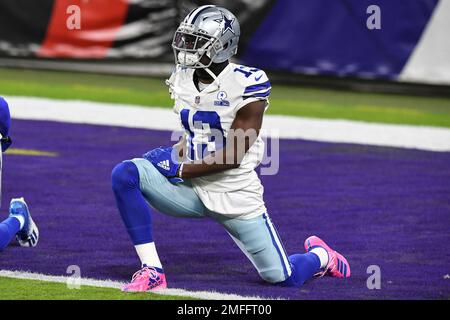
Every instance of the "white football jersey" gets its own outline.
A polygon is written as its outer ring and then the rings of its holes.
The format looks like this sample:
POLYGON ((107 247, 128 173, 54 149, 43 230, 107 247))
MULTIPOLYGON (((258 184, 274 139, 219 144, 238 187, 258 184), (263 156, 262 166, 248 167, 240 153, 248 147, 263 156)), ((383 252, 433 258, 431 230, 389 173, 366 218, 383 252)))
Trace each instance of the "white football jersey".
MULTIPOLYGON (((185 131, 187 156, 191 160, 199 160, 208 152, 219 150, 225 146, 225 140, 238 110, 249 103, 259 100, 267 100, 267 105, 271 87, 269 80, 264 71, 254 68, 230 63, 218 76, 216 80, 201 91, 198 90, 194 83, 194 69, 176 67, 168 82, 169 90, 174 101, 174 112, 179 116, 182 127, 185 131)), ((264 154, 264 141, 259 136, 244 157, 239 167, 203 177, 191 179, 194 189, 204 204, 208 209, 217 213, 229 216, 249 219, 260 215, 266 212, 263 197, 263 187, 254 169, 260 164, 264 154)))

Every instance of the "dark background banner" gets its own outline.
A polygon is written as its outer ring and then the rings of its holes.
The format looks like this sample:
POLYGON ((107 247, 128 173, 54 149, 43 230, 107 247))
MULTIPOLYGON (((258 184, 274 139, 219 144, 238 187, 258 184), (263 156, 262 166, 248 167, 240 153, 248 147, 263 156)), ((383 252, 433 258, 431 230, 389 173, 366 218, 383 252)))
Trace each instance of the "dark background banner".
POLYGON ((41 44, 46 36, 48 24, 51 17, 53 5, 53 0, 41 0, 37 1, 31 0, 0 0, 0 55, 7 56, 34 56, 39 49, 41 44))
POLYGON ((242 26, 241 48, 243 48, 275 1, 263 0, 253 2, 243 1, 196 1, 156 0, 29 0, 1 0, 0 5, 0 56, 25 57, 92 59, 121 59, 125 58, 142 59, 162 59, 167 61, 172 59, 172 51, 170 46, 174 32, 179 23, 189 11, 198 6, 211 3, 226 7, 236 14, 242 26), (80 15, 80 29, 67 27, 73 19, 73 6, 78 6, 80 15))

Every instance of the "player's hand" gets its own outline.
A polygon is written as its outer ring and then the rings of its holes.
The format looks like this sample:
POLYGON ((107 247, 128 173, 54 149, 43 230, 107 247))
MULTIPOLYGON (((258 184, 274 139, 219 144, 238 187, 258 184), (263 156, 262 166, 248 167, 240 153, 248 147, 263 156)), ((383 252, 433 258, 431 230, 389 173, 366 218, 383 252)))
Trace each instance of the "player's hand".
POLYGON ((10 147, 12 143, 12 139, 8 136, 4 137, 2 137, 1 140, 1 148, 2 150, 0 151, 4 152, 10 147))
POLYGON ((167 178, 170 182, 174 184, 182 182, 184 180, 177 176, 179 169, 181 165, 176 159, 178 158, 177 151, 172 147, 160 147, 150 151, 143 155, 143 157, 152 163, 159 172, 167 178))
POLYGON ((164 148, 163 147, 159 147, 151 150, 144 154, 143 157, 151 162, 158 157, 164 148))

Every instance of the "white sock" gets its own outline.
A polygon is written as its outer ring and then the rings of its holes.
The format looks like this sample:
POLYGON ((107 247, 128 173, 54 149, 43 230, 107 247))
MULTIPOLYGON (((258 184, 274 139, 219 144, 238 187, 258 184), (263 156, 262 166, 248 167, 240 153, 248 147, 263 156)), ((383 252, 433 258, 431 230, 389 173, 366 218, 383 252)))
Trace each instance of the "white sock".
POLYGON ((23 216, 19 215, 13 215, 11 216, 15 218, 19 221, 20 225, 20 230, 22 230, 24 226, 25 222, 25 220, 23 216))
POLYGON ((308 252, 310 252, 316 254, 319 258, 321 266, 321 268, 323 268, 327 266, 328 262, 328 255, 327 251, 323 248, 319 247, 315 248, 314 248, 308 252))
POLYGON ((161 268, 162 270, 162 265, 156 250, 155 244, 156 243, 153 242, 134 246, 141 261, 142 265, 146 264, 147 266, 152 267, 161 268))

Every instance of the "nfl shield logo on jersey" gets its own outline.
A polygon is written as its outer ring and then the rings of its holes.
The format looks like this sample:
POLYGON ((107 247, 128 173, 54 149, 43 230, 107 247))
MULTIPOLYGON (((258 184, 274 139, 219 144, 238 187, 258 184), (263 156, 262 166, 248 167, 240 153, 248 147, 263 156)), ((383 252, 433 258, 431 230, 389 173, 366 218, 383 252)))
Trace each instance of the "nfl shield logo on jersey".
POLYGON ((214 101, 214 105, 217 106, 229 106, 230 104, 228 100, 225 100, 227 96, 226 92, 224 91, 220 91, 217 95, 217 99, 219 100, 214 101))

